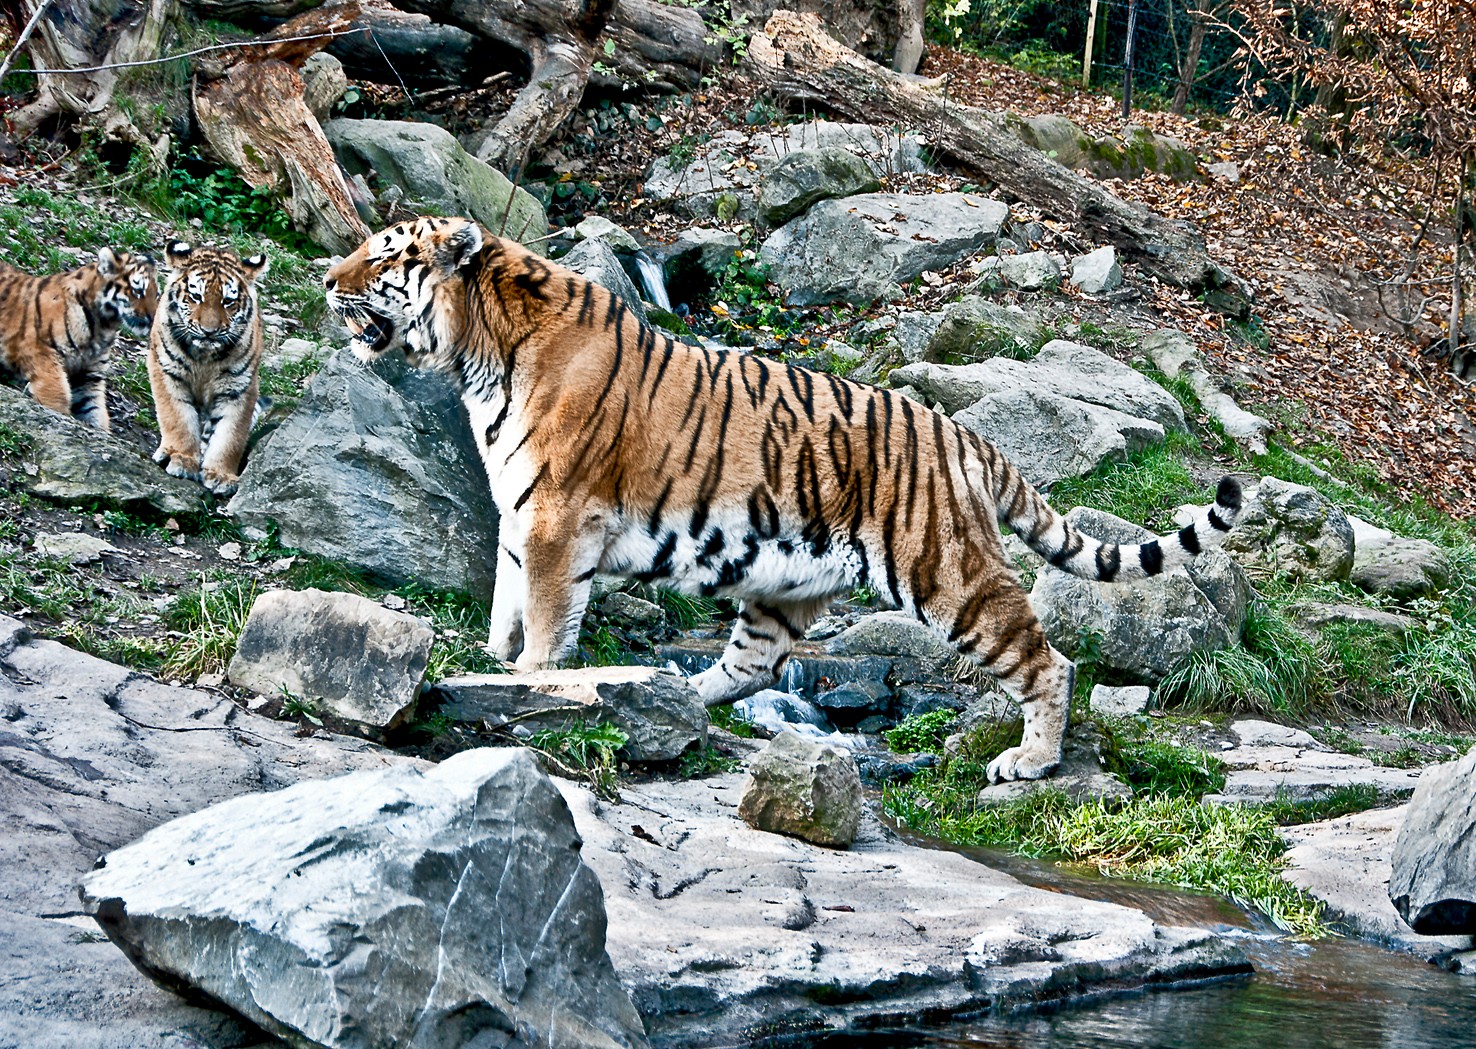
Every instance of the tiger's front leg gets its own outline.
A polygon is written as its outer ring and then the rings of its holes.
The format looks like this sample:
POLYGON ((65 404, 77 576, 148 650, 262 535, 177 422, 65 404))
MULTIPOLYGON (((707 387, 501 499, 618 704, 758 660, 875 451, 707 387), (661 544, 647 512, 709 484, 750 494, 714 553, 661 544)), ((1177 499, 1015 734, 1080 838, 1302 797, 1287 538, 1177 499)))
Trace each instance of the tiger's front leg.
POLYGON ((164 467, 170 475, 190 480, 199 480, 200 466, 200 419, 190 388, 165 372, 160 364, 157 350, 152 342, 148 357, 148 370, 161 442, 153 456, 154 461, 164 467))
POLYGON ((213 426, 201 467, 201 481, 207 489, 220 496, 227 496, 235 492, 238 485, 240 464, 248 441, 258 395, 258 382, 254 378, 249 387, 242 395, 218 397, 210 406, 213 426))
POLYGON ((587 515, 566 506, 555 509, 552 500, 543 500, 541 505, 527 504, 516 514, 519 531, 526 536, 522 557, 524 606, 522 616, 523 646, 514 666, 524 672, 552 667, 574 654, 593 579, 603 552, 605 541, 604 519, 596 515, 587 515))
POLYGON ((488 649, 495 657, 504 662, 512 662, 522 649, 524 637, 523 620, 527 591, 527 581, 521 557, 508 546, 514 537, 507 535, 509 522, 504 518, 503 533, 499 546, 496 572, 489 626, 488 649))

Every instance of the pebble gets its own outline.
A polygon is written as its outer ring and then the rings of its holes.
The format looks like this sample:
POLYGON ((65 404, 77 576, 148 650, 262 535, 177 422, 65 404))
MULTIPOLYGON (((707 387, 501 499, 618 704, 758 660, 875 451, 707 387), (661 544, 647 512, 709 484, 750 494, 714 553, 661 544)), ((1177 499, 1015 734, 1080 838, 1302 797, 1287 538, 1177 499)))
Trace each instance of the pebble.
POLYGON ((241 544, 237 542, 228 542, 220 546, 217 551, 218 556, 222 559, 228 561, 236 561, 240 559, 242 552, 241 544))

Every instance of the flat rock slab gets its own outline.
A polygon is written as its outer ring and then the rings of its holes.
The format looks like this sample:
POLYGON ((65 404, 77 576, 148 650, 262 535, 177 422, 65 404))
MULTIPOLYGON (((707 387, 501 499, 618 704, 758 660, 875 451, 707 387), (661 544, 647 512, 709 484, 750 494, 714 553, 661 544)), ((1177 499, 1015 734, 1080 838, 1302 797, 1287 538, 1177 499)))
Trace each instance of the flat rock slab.
POLYGON ((900 367, 889 373, 892 386, 911 385, 951 415, 993 394, 1022 390, 1048 393, 1100 406, 1154 422, 1166 430, 1185 430, 1186 424, 1181 406, 1172 394, 1143 375, 1096 349, 1062 340, 1053 340, 1028 362, 998 357, 975 364, 951 365, 921 362, 900 367))
POLYGON ((75 886, 102 853, 126 844, 160 823, 229 798, 358 769, 413 763, 358 740, 320 735, 298 739, 295 725, 253 717, 217 694, 165 686, 121 667, 30 636, 18 621, 0 616, 0 930, 0 1043, 44 1049, 177 1049, 192 1045, 218 1049, 261 1045, 261 1035, 231 1016, 192 1005, 154 986, 79 912, 75 886))
POLYGON ((1327 821, 1283 828, 1280 834, 1289 844, 1285 879, 1325 903, 1333 916, 1355 936, 1430 959, 1476 947, 1476 938, 1469 936, 1422 936, 1412 931, 1403 921, 1388 897, 1392 849, 1406 816, 1408 805, 1393 808, 1375 809, 1327 821))
POLYGON ((469 1045, 545 1045, 571 1049, 645 1049, 644 1030, 605 953, 605 926, 600 883, 579 858, 580 844, 566 805, 530 751, 519 748, 483 748, 460 753, 429 769, 406 766, 352 774, 225 802, 167 823, 118 851, 81 882, 82 904, 136 965, 167 986, 214 999, 296 1046, 353 1049, 369 1044, 421 1049, 469 1045))
MULTIPOLYGON (((1217 755, 1229 768, 1223 793, 1205 796, 1206 802, 1264 804, 1283 798, 1295 802, 1315 800, 1343 787, 1372 786, 1383 801, 1407 798, 1413 791, 1420 777, 1420 770, 1382 767, 1363 757, 1328 751, 1314 741, 1313 746, 1283 745, 1240 745, 1217 755)), ((1305 735, 1296 729, 1284 732, 1305 735)))
POLYGON ((31 494, 67 504, 98 504, 154 514, 195 514, 205 512, 210 502, 203 486, 171 476, 144 455, 121 440, 45 408, 23 392, 0 385, 0 425, 22 436, 27 446, 19 455, 23 469, 16 471, 16 478, 31 494))
POLYGON ((228 670, 232 683, 265 695, 287 692, 310 700, 357 732, 377 735, 400 726, 412 711, 425 676, 435 631, 416 616, 391 610, 359 595, 309 589, 268 591, 255 599, 228 670))
POLYGON ((736 816, 743 778, 730 775, 702 780, 623 785, 623 804, 604 804, 578 785, 560 781, 584 844, 583 856, 605 885, 609 953, 646 1022, 653 1047, 685 1047, 743 1042, 751 1031, 835 1027, 902 1015, 972 1013, 1014 1002, 1046 1000, 1247 971, 1239 949, 1205 931, 1159 926, 1136 910, 1037 890, 960 855, 905 845, 873 819, 865 819, 850 851, 839 851, 748 828, 736 816))
POLYGON ((634 761, 664 761, 676 759, 688 748, 705 744, 709 718, 699 696, 681 677, 652 667, 620 666, 543 671, 524 674, 465 675, 442 680, 435 686, 442 703, 441 709, 458 720, 485 722, 497 727, 513 721, 531 729, 560 729, 579 721, 589 724, 611 724, 627 733, 629 741, 620 753, 634 761))

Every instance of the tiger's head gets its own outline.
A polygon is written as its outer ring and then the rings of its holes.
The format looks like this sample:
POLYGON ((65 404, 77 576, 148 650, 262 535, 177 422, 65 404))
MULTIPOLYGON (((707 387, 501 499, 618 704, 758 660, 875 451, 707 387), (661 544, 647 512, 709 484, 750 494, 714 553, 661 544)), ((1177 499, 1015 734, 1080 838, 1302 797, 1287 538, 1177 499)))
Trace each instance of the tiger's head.
POLYGON ((99 317, 108 325, 122 324, 138 335, 146 333, 156 313, 159 295, 154 262, 147 254, 135 255, 106 247, 100 250, 95 268, 99 281, 95 302, 99 317))
POLYGON ((444 341, 437 332, 436 290, 449 281, 459 281, 463 270, 478 257, 484 246, 484 231, 474 222, 459 218, 424 217, 396 224, 372 236, 324 275, 328 304, 350 330, 355 354, 366 363, 393 349, 403 348, 412 364, 431 354, 444 341))
POLYGON ((166 248, 166 260, 172 272, 165 289, 167 321, 177 341, 182 345, 226 346, 240 341, 249 330, 256 313, 256 281, 267 272, 269 263, 265 255, 259 254, 242 259, 228 249, 195 247, 184 241, 172 241, 166 248))

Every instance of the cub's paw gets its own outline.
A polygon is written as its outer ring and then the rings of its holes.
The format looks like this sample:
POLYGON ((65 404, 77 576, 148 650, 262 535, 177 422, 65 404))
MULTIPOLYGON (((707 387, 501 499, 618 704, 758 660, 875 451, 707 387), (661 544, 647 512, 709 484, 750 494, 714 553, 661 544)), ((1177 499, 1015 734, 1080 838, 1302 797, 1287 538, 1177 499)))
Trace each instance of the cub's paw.
POLYGON ((1040 779, 1050 774, 1059 765, 1059 755, 1032 753, 1022 746, 1005 750, 987 766, 987 777, 991 784, 1007 781, 1040 779))
POLYGON ((198 459, 191 456, 176 454, 170 456, 166 471, 170 475, 188 480, 197 481, 201 479, 198 459))
POLYGON ((216 495, 224 497, 233 494, 238 488, 239 478, 237 474, 224 472, 209 468, 202 470, 201 481, 204 487, 216 495))
POLYGON ((156 464, 163 465, 167 464, 171 457, 165 446, 161 444, 152 455, 152 459, 156 464))

